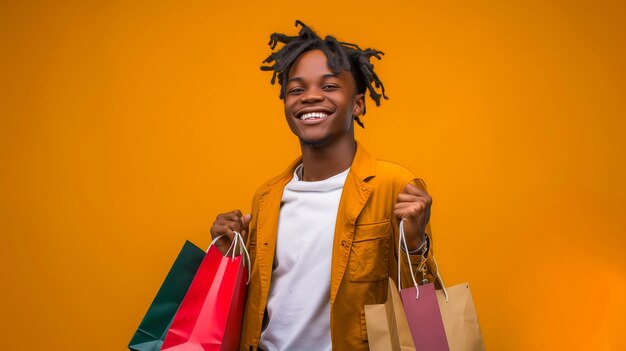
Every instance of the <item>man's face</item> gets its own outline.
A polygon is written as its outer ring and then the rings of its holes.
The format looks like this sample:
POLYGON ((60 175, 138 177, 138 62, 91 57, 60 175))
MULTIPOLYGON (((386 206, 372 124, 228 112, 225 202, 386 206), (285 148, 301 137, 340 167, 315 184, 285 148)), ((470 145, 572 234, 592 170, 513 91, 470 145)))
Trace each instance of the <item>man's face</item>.
POLYGON ((288 80, 285 92, 284 108, 287 121, 291 130, 300 140, 302 144, 317 147, 327 145, 343 138, 349 138, 354 139, 353 120, 352 115, 361 115, 364 105, 364 94, 357 94, 353 75, 345 69, 338 74, 331 71, 327 64, 327 59, 323 51, 317 49, 303 53, 295 60, 288 73, 288 80))

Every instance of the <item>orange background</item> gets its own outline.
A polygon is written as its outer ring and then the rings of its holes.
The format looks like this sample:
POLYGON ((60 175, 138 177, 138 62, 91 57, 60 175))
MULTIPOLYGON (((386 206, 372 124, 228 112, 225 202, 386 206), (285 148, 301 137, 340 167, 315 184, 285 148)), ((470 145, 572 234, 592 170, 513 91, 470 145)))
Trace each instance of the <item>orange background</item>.
POLYGON ((8 350, 124 350, 186 238, 205 248, 210 243, 209 227, 218 213, 238 208, 248 212, 253 192, 260 183, 283 169, 300 151, 286 125, 277 86, 269 85, 271 75, 258 69, 270 50, 266 43, 272 31, 295 34, 294 20, 299 18, 322 34, 385 51, 384 60, 374 63, 390 97, 377 109, 369 98, 365 130, 356 133, 365 146, 377 156, 404 164, 425 180, 434 199, 431 221, 444 281, 450 285, 470 281, 488 350, 625 350, 624 326, 626 321, 625 151, 626 6, 620 1, 505 2, 485 1, 446 3, 418 1, 218 2, 107 1, 93 2, 3 1, 0 5, 0 230, 2 235, 1 348, 8 350))

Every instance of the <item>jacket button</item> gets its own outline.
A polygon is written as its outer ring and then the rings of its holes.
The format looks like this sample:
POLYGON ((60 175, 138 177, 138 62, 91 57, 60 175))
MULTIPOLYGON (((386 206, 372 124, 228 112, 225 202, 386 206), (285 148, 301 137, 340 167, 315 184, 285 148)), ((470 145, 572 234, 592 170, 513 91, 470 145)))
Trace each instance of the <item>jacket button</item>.
POLYGON ((341 246, 345 246, 346 245, 346 241, 344 240, 341 241, 341 246))

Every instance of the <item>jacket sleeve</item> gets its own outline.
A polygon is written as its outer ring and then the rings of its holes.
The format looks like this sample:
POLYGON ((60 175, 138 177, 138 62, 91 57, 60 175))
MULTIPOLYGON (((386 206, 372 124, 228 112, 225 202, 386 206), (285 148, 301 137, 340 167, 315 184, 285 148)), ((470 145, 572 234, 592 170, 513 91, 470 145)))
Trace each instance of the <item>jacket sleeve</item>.
MULTIPOLYGON (((402 287, 409 287, 413 286, 413 281, 409 267, 409 260, 410 260, 415 280, 419 284, 423 280, 423 276, 422 272, 418 270, 420 263, 423 259, 421 254, 408 254, 401 248, 398 252, 399 231, 399 221, 394 217, 393 232, 393 236, 394 240, 393 245, 396 261, 400 254, 400 274, 402 287)), ((437 279, 437 269, 433 259, 434 255, 434 243, 430 219, 425 230, 428 242, 428 249, 425 256, 426 278, 429 282, 434 282, 437 288, 441 287, 437 279)), ((428 193, 425 182, 420 178, 414 178, 407 183, 411 184, 428 193)), ((392 279, 397 280, 397 275, 392 279)), ((406 185, 404 183, 402 190, 406 185)))

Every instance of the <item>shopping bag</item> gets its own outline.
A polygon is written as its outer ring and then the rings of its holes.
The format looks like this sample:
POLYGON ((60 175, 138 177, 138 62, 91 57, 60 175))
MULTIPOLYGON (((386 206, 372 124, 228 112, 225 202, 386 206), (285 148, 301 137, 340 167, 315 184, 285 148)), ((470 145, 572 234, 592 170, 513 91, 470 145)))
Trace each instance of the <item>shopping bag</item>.
MULTIPOLYGON (((403 306, 414 343, 417 350, 434 351, 449 351, 446 333, 433 283, 418 285, 415 279, 408 252, 406 255, 409 262, 409 267, 414 286, 402 289, 400 277, 400 272, 401 242, 406 247, 406 240, 403 227, 403 221, 400 221, 400 231, 398 247, 398 283, 403 306)), ((424 265, 425 261, 420 264, 424 265)))
POLYGON ((445 288, 440 276, 438 278, 444 289, 436 291, 437 298, 446 333, 448 343, 451 351, 484 351, 485 348, 478 319, 470 289, 469 284, 465 283, 445 288))
POLYGON ((204 251, 187 240, 178 255, 148 310, 131 340, 128 346, 129 350, 140 351, 160 351, 162 344, 169 326, 173 319, 205 255, 204 251))
POLYGON ((402 289, 400 293, 402 298, 404 308, 413 339, 417 350, 440 351, 446 351, 450 350, 449 348, 444 325, 434 287, 432 283, 414 287, 402 289))
POLYGON ((162 350, 175 351, 211 351, 234 350, 238 349, 239 345, 244 308, 250 273, 250 259, 243 240, 239 233, 236 232, 228 253, 224 257, 214 245, 222 236, 218 237, 212 242, 170 327, 163 344, 162 350))
POLYGON ((395 284, 389 277, 387 301, 383 304, 367 305, 364 306, 369 347, 370 351, 416 351, 411 335, 400 297, 395 284))

